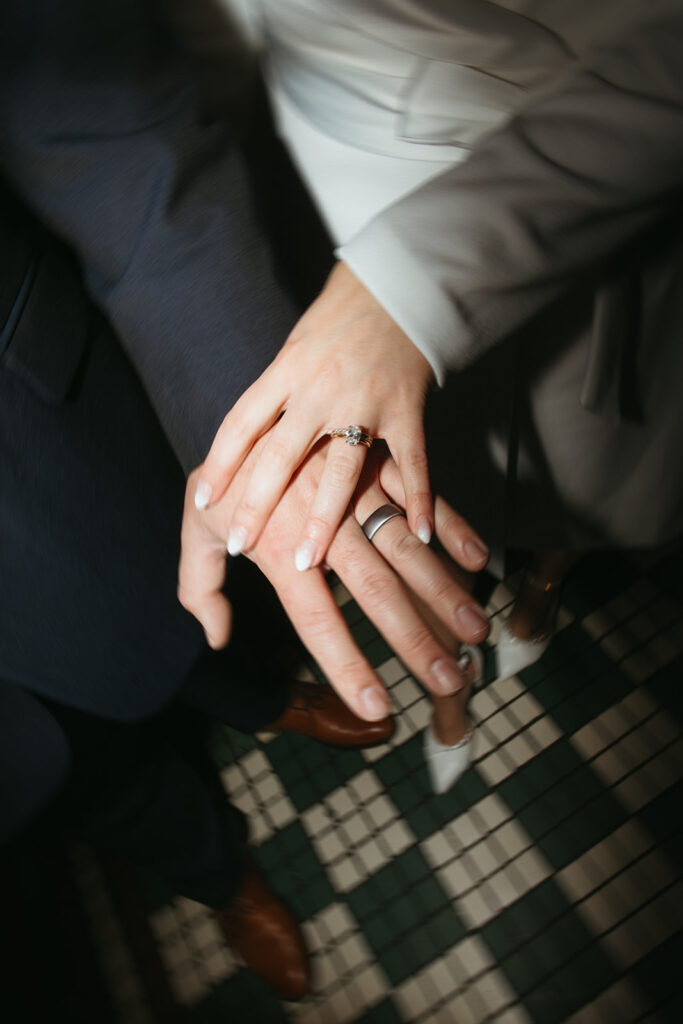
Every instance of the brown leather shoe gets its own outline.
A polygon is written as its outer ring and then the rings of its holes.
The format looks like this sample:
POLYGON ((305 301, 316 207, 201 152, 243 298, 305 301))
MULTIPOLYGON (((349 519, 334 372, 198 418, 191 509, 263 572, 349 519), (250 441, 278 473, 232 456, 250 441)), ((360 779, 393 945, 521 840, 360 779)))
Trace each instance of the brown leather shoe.
POLYGON ((268 731, 287 731, 306 735, 332 746, 345 748, 374 746, 385 742, 392 736, 395 729, 394 719, 390 716, 379 721, 368 722, 355 715, 328 684, 295 682, 290 685, 288 706, 280 717, 270 725, 264 728, 268 731))
POLYGON ((263 979, 285 1000, 299 1000, 310 990, 310 966, 301 931, 291 912, 272 891, 249 857, 248 857, 244 881, 236 897, 225 908, 213 911, 230 947, 240 955, 246 967, 263 979))

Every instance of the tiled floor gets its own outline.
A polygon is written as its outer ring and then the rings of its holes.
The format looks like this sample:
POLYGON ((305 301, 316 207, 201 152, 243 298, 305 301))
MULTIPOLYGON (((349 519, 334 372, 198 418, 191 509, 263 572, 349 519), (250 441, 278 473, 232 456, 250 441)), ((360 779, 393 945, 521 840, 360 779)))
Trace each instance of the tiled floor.
MULTIPOLYGON (((314 963, 315 991, 300 1004, 283 1004, 237 964, 206 909, 149 887, 149 918, 174 996, 190 1024, 236 1021, 323 1024, 418 1022, 445 1024, 592 1022, 680 1021, 683 1017, 679 976, 683 950, 683 913, 681 799, 683 792, 683 551, 677 549, 655 557, 592 556, 576 569, 564 590, 557 637, 542 660, 513 679, 484 685, 471 701, 476 728, 473 766, 450 793, 432 796, 421 754, 421 732, 430 716, 427 698, 341 590, 344 613, 392 692, 399 728, 389 745, 361 752, 334 752, 308 739, 291 735, 248 737, 222 728, 214 746, 228 793, 249 817, 260 863, 301 920, 314 963)), ((109 919, 108 973, 124 1024, 155 1020, 127 966, 125 945, 105 909, 94 913, 96 933, 109 919)), ((513 592, 502 583, 490 595, 494 640, 513 592)))

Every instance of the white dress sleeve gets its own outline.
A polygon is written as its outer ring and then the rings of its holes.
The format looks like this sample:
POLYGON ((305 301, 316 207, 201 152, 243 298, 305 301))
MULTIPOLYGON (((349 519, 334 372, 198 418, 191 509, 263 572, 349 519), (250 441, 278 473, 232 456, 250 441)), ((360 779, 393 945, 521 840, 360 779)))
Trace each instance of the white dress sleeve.
POLYGON ((674 210, 680 210, 683 199, 683 80, 680 41, 683 37, 683 8, 677 0, 653 2, 638 23, 599 49, 551 93, 533 101, 520 114, 478 144, 466 162, 438 176, 382 212, 337 251, 426 356, 441 383, 448 370, 462 368, 546 306, 577 279, 674 210))

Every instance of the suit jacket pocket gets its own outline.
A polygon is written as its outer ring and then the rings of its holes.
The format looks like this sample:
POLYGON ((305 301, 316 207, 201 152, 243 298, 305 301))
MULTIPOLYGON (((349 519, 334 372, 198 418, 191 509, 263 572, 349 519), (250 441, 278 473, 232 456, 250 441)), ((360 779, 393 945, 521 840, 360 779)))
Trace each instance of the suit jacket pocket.
POLYGON ((80 275, 70 254, 60 246, 46 239, 24 264, 24 272, 0 334, 0 349, 3 365, 17 376, 42 399, 52 404, 58 404, 64 401, 74 380, 84 353, 88 331, 88 303, 80 282, 80 275))

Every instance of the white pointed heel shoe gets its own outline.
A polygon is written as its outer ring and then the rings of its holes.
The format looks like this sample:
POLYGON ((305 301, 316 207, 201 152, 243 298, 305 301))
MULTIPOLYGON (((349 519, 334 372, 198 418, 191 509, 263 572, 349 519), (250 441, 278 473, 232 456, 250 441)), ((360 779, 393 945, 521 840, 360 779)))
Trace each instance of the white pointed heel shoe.
POLYGON ((541 637, 527 640, 514 636, 504 621, 495 649, 496 679, 503 680, 515 675, 523 669, 533 664, 540 659, 547 649, 552 639, 552 632, 541 637))
POLYGON ((559 589, 562 581, 542 581, 527 571, 525 578, 526 583, 535 589, 544 592, 555 591, 555 606, 552 612, 551 627, 540 635, 529 639, 517 637, 510 630, 505 620, 502 625, 498 641, 495 647, 496 681, 507 679, 538 661, 549 647, 554 631, 554 626, 559 600, 559 589))
MULTIPOLYGON (((471 762, 474 728, 472 724, 464 737, 452 746, 442 744, 435 736, 432 722, 423 732, 423 751, 433 792, 440 795, 450 789, 466 770, 471 762)), ((461 651, 468 655, 475 667, 475 672, 471 692, 482 682, 484 663, 482 654, 478 647, 462 643, 461 651)))

